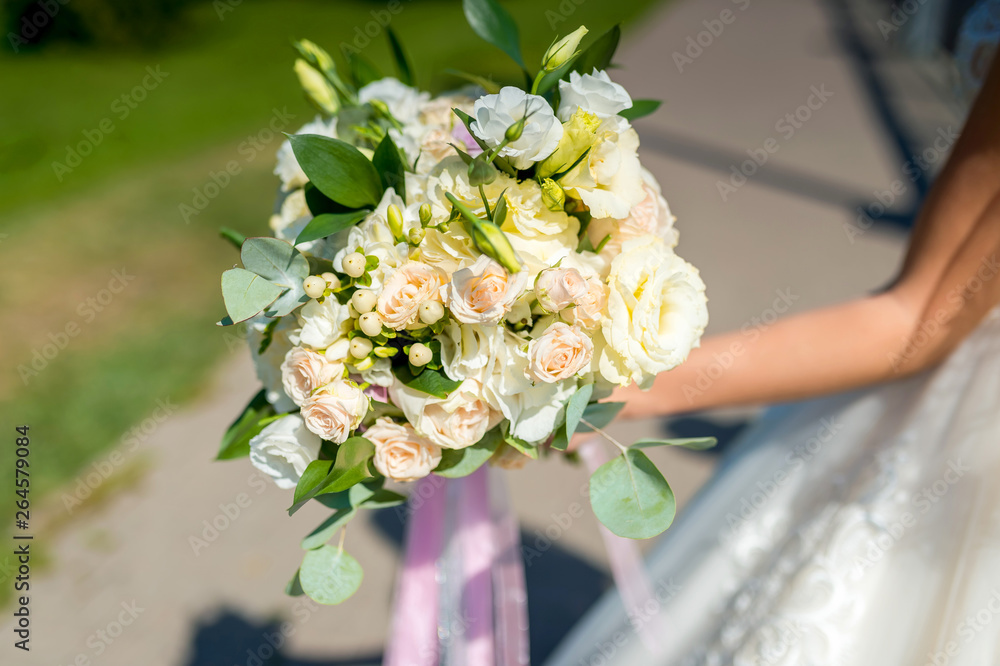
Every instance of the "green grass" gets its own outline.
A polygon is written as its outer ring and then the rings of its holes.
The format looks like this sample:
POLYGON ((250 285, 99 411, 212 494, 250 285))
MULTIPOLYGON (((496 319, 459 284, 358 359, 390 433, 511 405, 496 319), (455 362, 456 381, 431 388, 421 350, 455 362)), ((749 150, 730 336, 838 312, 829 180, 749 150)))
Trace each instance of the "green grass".
MULTIPOLYGON (((190 29, 168 49, 146 54, 116 54, 59 49, 0 59, 4 93, 0 98, 0 276, 7 287, 0 294, 5 317, 0 359, 10 371, 0 386, 6 424, 31 424, 35 489, 40 495, 66 484, 121 441, 122 434, 149 415, 161 398, 179 403, 196 395, 227 345, 214 323, 223 312, 218 283, 220 272, 237 261, 237 254, 215 234, 221 225, 263 234, 278 182, 270 173, 277 139, 243 164, 243 172, 190 224, 185 224, 177 208, 231 159, 242 159, 239 143, 267 125, 274 108, 286 108, 297 117, 286 129, 290 132, 312 117, 292 73, 291 38, 308 37, 334 51, 387 5, 381 2, 346 1, 328 2, 246 0, 220 21, 210 3, 198 7, 190 17, 190 29), (49 337, 74 321, 81 331, 44 371, 24 385, 15 372, 49 337), (51 163, 65 160, 66 146, 77 143, 107 118, 115 127, 73 171, 58 180, 51 163), (124 266, 138 277, 89 323, 77 308, 107 286, 113 270, 124 266), (149 65, 169 74, 126 118, 119 118, 111 104, 141 82, 149 65)), ((504 80, 517 75, 505 56, 470 33, 457 1, 402 0, 402 10, 391 23, 412 55, 421 87, 442 89, 460 82, 437 72, 454 66, 504 80)), ((618 21, 634 19, 652 0, 561 2, 576 10, 556 28, 563 34, 583 22, 597 34, 618 21)), ((504 3, 520 22, 526 60, 537 61, 554 35, 544 12, 559 12, 560 0, 519 0, 504 3)), ((388 49, 381 34, 362 53, 389 71, 388 49)), ((205 433, 206 459, 221 433, 205 433)), ((11 449, 0 446, 0 467, 9 468, 11 449)))

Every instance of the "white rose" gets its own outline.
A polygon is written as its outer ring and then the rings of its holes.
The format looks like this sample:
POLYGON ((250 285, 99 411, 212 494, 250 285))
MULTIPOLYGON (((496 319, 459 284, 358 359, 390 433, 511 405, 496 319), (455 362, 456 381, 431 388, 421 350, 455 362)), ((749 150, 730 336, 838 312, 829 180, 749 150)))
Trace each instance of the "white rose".
POLYGON ((430 99, 430 94, 405 85, 395 78, 387 77, 368 84, 358 91, 358 101, 364 104, 376 99, 384 103, 394 118, 404 125, 416 121, 419 108, 430 99))
POLYGON ((441 344, 441 358, 445 373, 449 378, 459 381, 472 378, 482 382, 493 373, 500 352, 505 342, 501 328, 494 325, 465 325, 451 320, 438 338, 441 344))
POLYGON ((501 264, 483 254, 471 267, 461 269, 453 274, 448 293, 448 305, 453 316, 459 321, 471 324, 486 324, 500 321, 525 289, 529 277, 527 271, 523 270, 511 275, 501 264))
POLYGON ((272 477, 278 487, 285 489, 294 488, 308 465, 318 459, 321 443, 320 438, 305 428, 302 418, 296 414, 289 414, 267 425, 254 437, 250 440, 250 461, 256 468, 272 477))
POLYGON ((632 100, 624 87, 611 81, 606 71, 594 69, 592 74, 581 75, 577 72, 571 72, 569 81, 559 81, 560 101, 558 117, 564 122, 569 120, 572 115, 579 108, 603 118, 613 116, 624 110, 632 107, 632 100))
POLYGON ((441 451, 439 447, 416 433, 410 424, 398 424, 384 417, 379 419, 364 433, 365 437, 375 445, 373 463, 377 470, 387 478, 399 482, 409 482, 428 476, 441 461, 441 451))
POLYGON ((385 281, 377 300, 377 310, 385 325, 395 330, 401 330, 417 323, 420 305, 427 301, 436 301, 443 302, 443 287, 448 278, 441 270, 420 262, 413 261, 403 265, 394 271, 385 281))
POLYGON ((431 396, 421 391, 417 391, 397 382, 390 389, 391 402, 399 407, 417 432, 444 448, 457 449, 468 447, 478 442, 500 418, 499 413, 492 409, 482 397, 482 387, 476 379, 467 379, 446 398, 442 399, 431 396))
POLYGON ((287 354, 281 366, 282 382, 286 393, 297 405, 301 406, 315 390, 343 376, 344 368, 342 364, 329 362, 323 354, 300 347, 293 347, 287 354))
POLYGON ((567 320, 589 330, 597 328, 604 320, 608 289, 604 282, 599 277, 591 277, 586 280, 586 291, 584 295, 576 300, 576 306, 563 314, 567 320))
MULTIPOLYGON (((295 158, 290 142, 286 139, 279 148, 277 154, 277 164, 274 170, 274 174, 280 177, 282 184, 282 189, 286 191, 302 187, 309 181, 295 158)), ((295 134, 313 134, 336 138, 335 120, 325 121, 317 117, 316 119, 300 128, 295 134)))
POLYGON ((609 278, 608 315, 603 321, 602 329, 607 345, 602 349, 599 366, 601 374, 609 381, 622 385, 633 382, 647 388, 656 374, 672 369, 684 361, 692 348, 697 346, 708 321, 707 304, 704 284, 695 268, 677 256, 663 240, 654 236, 644 236, 624 242, 621 253, 612 262, 609 278))
POLYGON ((472 241, 461 225, 453 224, 446 233, 436 229, 428 228, 422 241, 419 246, 418 258, 423 262, 435 267, 448 274, 452 274, 461 268, 473 264, 481 254, 473 245, 472 241))
POLYGON ((321 304, 318 300, 312 299, 296 312, 301 329, 292 341, 314 350, 323 350, 340 340, 350 331, 353 325, 348 306, 340 303, 335 297, 326 297, 321 304))
POLYGON ((324 439, 337 443, 342 443, 350 437, 352 431, 358 427, 369 409, 369 399, 356 384, 345 380, 337 380, 326 385, 314 393, 304 402, 301 412, 307 428, 324 439))
POLYGON ((470 125, 472 132, 489 147, 496 147, 503 142, 508 128, 528 116, 521 135, 517 140, 509 143, 499 152, 500 156, 507 158, 516 169, 525 169, 549 156, 556 148, 564 130, 544 97, 528 94, 518 88, 509 86, 501 89, 498 94, 485 95, 475 102, 473 115, 475 119, 470 125))
POLYGON ((610 260, 619 253, 622 243, 627 240, 646 235, 654 235, 660 237, 671 247, 675 247, 679 239, 678 231, 674 227, 675 218, 670 211, 666 200, 662 197, 659 186, 651 174, 643 168, 643 183, 644 199, 632 207, 627 217, 620 220, 604 219, 591 221, 587 228, 587 232, 593 245, 598 245, 607 235, 611 237, 602 250, 601 254, 610 260))
POLYGON ((266 328, 273 320, 258 316, 248 322, 247 340, 257 377, 265 389, 265 397, 278 413, 290 412, 297 406, 286 393, 283 386, 281 366, 287 353, 294 345, 290 338, 298 338, 298 332, 294 326, 294 319, 290 317, 280 318, 271 333, 271 341, 263 353, 259 353, 266 328))
POLYGON ((614 120, 605 120, 598 129, 595 140, 586 158, 561 179, 560 183, 570 195, 583 201, 588 207, 593 218, 608 218, 621 219, 627 217, 633 206, 642 201, 647 196, 642 186, 641 168, 637 153, 639 142, 638 135, 632 127, 626 127, 622 132, 614 120))
POLYGON ((537 276, 534 287, 534 291, 539 304, 546 312, 555 313, 575 304, 587 294, 588 286, 586 281, 579 271, 574 268, 550 268, 541 271, 537 276))
POLYGON ((541 336, 530 341, 528 347, 528 365, 526 369, 527 376, 537 381, 552 383, 573 377, 590 364, 594 348, 592 340, 578 328, 561 322, 557 322, 550 325, 541 336))

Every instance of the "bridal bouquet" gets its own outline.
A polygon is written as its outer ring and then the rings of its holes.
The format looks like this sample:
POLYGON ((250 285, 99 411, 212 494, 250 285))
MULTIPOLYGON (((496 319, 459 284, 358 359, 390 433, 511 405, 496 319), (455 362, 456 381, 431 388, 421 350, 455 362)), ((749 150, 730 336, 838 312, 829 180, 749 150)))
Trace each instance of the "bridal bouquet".
MULTIPOLYGON (((248 455, 253 465, 293 492, 290 513, 314 499, 332 510, 329 518, 303 540, 304 561, 288 589, 324 603, 340 603, 360 585, 361 566, 333 539, 360 509, 390 506, 406 499, 395 491, 425 476, 465 477, 486 463, 512 469, 553 451, 564 451, 576 431, 601 431, 622 405, 603 401, 617 385, 649 386, 655 377, 683 362, 707 325, 705 288, 697 270, 673 252, 679 236, 658 184, 637 158, 638 136, 630 121, 656 109, 656 101, 635 101, 606 71, 619 38, 617 27, 582 49, 583 27, 551 44, 537 72, 524 71, 523 88, 466 75, 476 85, 436 97, 412 86, 411 66, 394 34, 388 33, 399 77, 385 77, 358 54, 348 54, 348 66, 339 68, 329 54, 309 41, 298 42, 295 72, 321 115, 287 140, 278 153, 279 203, 270 225, 275 236, 246 238, 223 232, 241 247, 242 266, 225 271, 221 281, 228 325, 245 322, 262 389, 225 435, 219 458, 248 455)), ((592 475, 590 497, 596 516, 616 535, 645 539, 666 530, 674 517, 671 487, 641 449, 664 444, 704 447, 709 440, 640 441, 628 447, 608 438, 622 453, 592 475)), ((524 66, 513 21, 494 0, 465 0, 465 12, 473 29, 524 66)))

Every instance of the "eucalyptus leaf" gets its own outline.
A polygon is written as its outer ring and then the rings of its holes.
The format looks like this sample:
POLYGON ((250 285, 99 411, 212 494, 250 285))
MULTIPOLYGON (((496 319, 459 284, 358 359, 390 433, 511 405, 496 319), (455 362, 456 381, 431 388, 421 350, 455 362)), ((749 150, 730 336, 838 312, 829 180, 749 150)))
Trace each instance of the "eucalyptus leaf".
MULTIPOLYGON (((566 444, 572 438, 578 427, 580 420, 583 416, 592 396, 594 388, 594 384, 587 384, 579 387, 575 393, 569 399, 566 404, 565 429, 566 444)), ((560 450, 566 449, 564 444, 560 450)), ((553 441, 554 449, 557 442, 553 441)), ((561 439, 558 443, 562 443, 561 439)))
POLYGON ((283 292, 283 288, 274 284, 256 273, 240 268, 234 268, 223 272, 221 279, 221 286, 225 307, 233 323, 248 320, 273 304, 283 292))
POLYGON ((526 441, 509 434, 506 434, 504 438, 505 443, 516 450, 534 460, 538 460, 538 446, 534 444, 530 444, 526 441))
POLYGON ((305 550, 312 550, 320 547, 327 543, 337 531, 356 515, 356 511, 354 508, 338 509, 301 541, 301 547, 305 550))
POLYGON ((360 586, 363 578, 362 568, 354 558, 341 549, 327 545, 306 552, 299 570, 299 577, 302 588, 311 599, 325 605, 335 605, 343 602, 355 593, 360 586))
POLYGON ((388 133, 379 144, 373 155, 372 162, 379 174, 384 189, 391 188, 406 202, 405 179, 406 165, 400 152, 388 133))
POLYGON ((486 41, 500 49, 513 59, 521 68, 525 69, 523 58, 521 54, 518 29, 516 24, 510 14, 494 0, 463 0, 463 7, 466 18, 474 32, 486 41))
POLYGON ((377 509, 393 507, 405 503, 407 499, 406 496, 382 488, 377 490, 369 497, 359 504, 366 509, 377 509))
POLYGON ((619 115, 631 121, 647 116, 653 113, 660 107, 662 102, 660 100, 644 99, 639 100, 633 100, 632 107, 619 112, 619 115))
POLYGON ((448 478, 457 478, 467 476, 478 469, 489 460, 503 440, 502 434, 499 427, 496 427, 486 433, 482 439, 472 446, 461 449, 443 449, 441 461, 433 472, 437 475, 448 478))
POLYGON ((590 499, 595 515, 610 530, 618 536, 635 539, 651 538, 665 531, 672 523, 676 510, 675 498, 669 485, 660 472, 643 452, 629 448, 619 456, 601 466, 590 478, 590 499))
POLYGON ((293 152, 299 164, 311 182, 325 195, 334 201, 352 208, 378 205, 384 188, 374 164, 355 147, 343 141, 319 135, 300 134, 289 137, 293 152))
POLYGON ((227 429, 222 439, 216 460, 227 460, 239 458, 249 455, 249 441, 261 431, 266 424, 274 420, 275 414, 273 406, 266 400, 266 392, 263 388, 252 398, 240 415, 227 429))
POLYGON ((278 317, 286 315, 309 300, 304 290, 303 281, 309 274, 309 264, 307 259, 287 241, 268 237, 253 237, 246 240, 242 247, 241 257, 245 268, 263 277, 283 289, 280 296, 264 310, 264 315, 270 317, 278 317))
POLYGON ((386 27, 386 33, 388 38, 395 62, 400 81, 408 86, 412 86, 414 81, 412 67, 399 39, 391 27, 386 27))
POLYGON ((615 25, 589 45, 574 61, 573 70, 583 74, 591 74, 594 69, 605 70, 609 67, 620 40, 621 34, 621 25, 615 25))
POLYGON ((713 437, 702 437, 700 438, 658 439, 643 439, 632 444, 630 448, 643 449, 652 448, 662 446, 676 446, 694 450, 706 450, 714 447, 717 443, 717 439, 713 437))
POLYGON ((354 226, 370 213, 370 209, 363 209, 344 213, 327 213, 316 216, 302 229, 295 241, 296 245, 329 236, 354 226))
POLYGON ((449 394, 460 386, 461 382, 448 378, 442 371, 434 370, 425 366, 422 372, 415 376, 411 371, 408 366, 404 365, 393 369, 397 379, 408 387, 440 398, 447 398, 449 394))
POLYGON ((290 596, 302 596, 304 592, 301 586, 298 569, 285 588, 285 593, 290 596))

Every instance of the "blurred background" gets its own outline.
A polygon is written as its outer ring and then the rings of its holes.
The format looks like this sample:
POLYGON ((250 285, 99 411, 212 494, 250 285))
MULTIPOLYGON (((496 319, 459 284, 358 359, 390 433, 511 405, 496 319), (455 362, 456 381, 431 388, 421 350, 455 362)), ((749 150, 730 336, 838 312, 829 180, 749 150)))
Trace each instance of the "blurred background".
MULTIPOLYGON (((404 523, 393 509, 353 521, 347 543, 367 571, 361 592, 342 607, 322 608, 281 593, 301 558, 297 541, 325 516, 313 510, 286 517, 287 498, 245 462, 211 463, 220 435, 257 388, 241 336, 213 325, 223 313, 218 276, 239 259, 217 232, 224 225, 248 235, 265 235, 279 181, 271 173, 282 132, 292 132, 313 118, 292 71, 292 38, 310 38, 337 56, 350 47, 391 73, 384 26, 390 23, 410 52, 420 86, 438 92, 461 83, 445 70, 457 68, 505 81, 515 74, 504 56, 468 31, 458 0, 7 0, 0 4, 0 304, 3 308, 0 395, 9 444, 0 446, 0 467, 12 469, 14 426, 31 426, 32 652, 14 651, 10 622, 4 621, 3 664, 323 665, 379 663, 404 523)), ((700 268, 710 291, 711 332, 739 329, 749 335, 784 315, 876 290, 894 276, 918 207, 962 124, 964 96, 954 59, 959 29, 975 2, 849 0, 511 0, 502 3, 518 20, 527 61, 538 60, 554 36, 586 24, 595 36, 620 21, 626 29, 613 76, 636 97, 664 99, 660 112, 638 122, 643 163, 657 176, 679 222, 680 254, 700 268)), ((540 664, 574 622, 611 585, 596 522, 589 513, 566 520, 575 502, 586 506, 586 472, 561 460, 549 460, 506 475, 526 546, 533 662, 540 664)), ((656 433, 719 435, 723 448, 757 413, 749 408, 615 426, 624 438, 656 433)), ((711 472, 719 454, 656 451, 656 460, 684 505, 711 472)), ((0 556, 0 604, 10 604, 15 566, 11 555, 0 556)), ((0 506, 5 525, 13 525, 13 498, 0 506)), ((966 65, 989 61, 989 53, 974 53, 966 65)))

